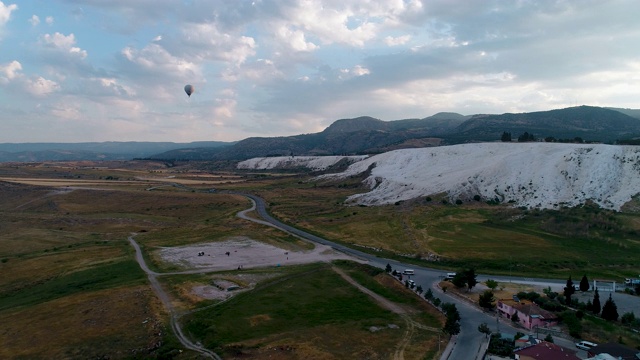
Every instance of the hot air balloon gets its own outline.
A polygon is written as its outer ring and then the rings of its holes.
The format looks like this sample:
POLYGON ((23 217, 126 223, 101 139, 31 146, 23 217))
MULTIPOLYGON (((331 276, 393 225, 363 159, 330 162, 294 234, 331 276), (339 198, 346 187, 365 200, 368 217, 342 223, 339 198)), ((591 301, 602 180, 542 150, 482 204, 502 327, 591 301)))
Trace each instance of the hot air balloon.
POLYGON ((189 97, 191 96, 191 94, 195 92, 195 87, 189 84, 184 87, 184 90, 189 97))

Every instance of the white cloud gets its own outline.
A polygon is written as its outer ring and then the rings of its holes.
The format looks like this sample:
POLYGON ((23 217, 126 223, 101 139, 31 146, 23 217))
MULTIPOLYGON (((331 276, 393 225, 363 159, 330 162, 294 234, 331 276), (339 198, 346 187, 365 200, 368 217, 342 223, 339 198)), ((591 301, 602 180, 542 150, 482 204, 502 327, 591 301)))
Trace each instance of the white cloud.
POLYGON ((40 23, 40 18, 36 15, 32 15, 32 17, 28 20, 31 25, 35 27, 36 26, 40 23))
POLYGON ((410 34, 397 37, 387 36, 384 39, 385 44, 389 46, 394 46, 403 45, 407 43, 411 38, 410 34))
POLYGON ((76 42, 75 36, 73 33, 66 35, 57 32, 52 35, 48 34, 43 35, 42 42, 46 45, 60 51, 77 56, 82 59, 86 58, 87 54, 87 51, 75 46, 76 42))
POLYGON ((183 58, 176 57, 171 54, 164 48, 157 44, 150 44, 141 50, 139 50, 129 47, 122 49, 121 54, 130 62, 147 71, 155 73, 162 72, 169 76, 174 75, 181 76, 187 74, 192 74, 198 71, 197 65, 193 62, 183 58))
POLYGON ((45 22, 49 25, 52 25, 54 22, 54 18, 52 16, 48 16, 45 18, 45 22))
POLYGON ((0 26, 4 25, 10 20, 12 12, 18 9, 18 7, 16 4, 6 5, 1 1, 0 2, 0 26))
POLYGON ((304 52, 316 50, 317 46, 311 42, 306 42, 304 32, 300 30, 292 30, 285 26, 281 26, 277 31, 277 36, 282 43, 286 43, 293 51, 300 51, 304 52))
POLYGON ((50 94, 55 91, 59 90, 60 86, 54 81, 49 80, 39 76, 38 78, 27 80, 27 91, 34 95, 39 96, 44 96, 50 94))
POLYGON ((19 76, 22 69, 21 63, 15 60, 5 65, 0 65, 0 83, 7 83, 11 80, 19 76))
POLYGON ((236 65, 244 63, 248 57, 255 55, 256 42, 253 37, 237 34, 221 32, 215 24, 209 23, 199 23, 197 24, 188 24, 183 29, 182 39, 180 39, 180 44, 174 44, 174 47, 179 46, 182 51, 186 51, 202 61, 207 60, 217 60, 226 61, 236 65))

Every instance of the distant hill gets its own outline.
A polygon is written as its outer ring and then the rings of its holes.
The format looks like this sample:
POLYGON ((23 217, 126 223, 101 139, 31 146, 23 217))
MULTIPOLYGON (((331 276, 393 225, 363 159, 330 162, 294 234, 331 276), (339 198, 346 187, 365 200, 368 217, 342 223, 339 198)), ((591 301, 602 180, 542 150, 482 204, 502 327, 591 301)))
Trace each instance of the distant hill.
POLYGON ((511 133, 514 139, 526 131, 538 138, 553 137, 557 139, 571 139, 578 137, 587 140, 607 143, 611 143, 619 139, 640 136, 640 120, 618 111, 605 108, 586 106, 580 106, 564 109, 527 113, 513 114, 509 113, 500 115, 475 115, 456 128, 454 132, 447 138, 453 143, 464 142, 472 139, 485 141, 500 139, 501 134, 506 131, 511 133))
MULTIPOLYGON (((470 117, 454 113, 441 113, 422 119, 408 119, 392 121, 384 121, 370 117, 362 117, 337 120, 323 131, 319 133, 299 135, 284 137, 254 137, 245 139, 232 146, 220 150, 211 160, 243 160, 256 157, 287 156, 355 155, 379 153, 396 149, 442 145, 442 140, 439 136, 450 132, 470 117)), ((205 150, 201 149, 188 155, 201 158, 198 153, 205 150)))
MULTIPOLYGON (((439 113, 423 119, 407 119, 391 121, 383 121, 369 116, 337 120, 320 133, 281 137, 247 138, 232 146, 220 150, 209 160, 242 160, 259 157, 282 156, 355 155, 376 154, 397 149, 425 147, 473 142, 500 141, 503 132, 510 132, 514 140, 526 132, 540 139, 551 137, 560 140, 580 138, 586 141, 613 143, 619 139, 628 139, 640 136, 640 119, 629 115, 640 114, 640 110, 614 109, 586 106, 527 113, 494 115, 482 114, 467 116, 455 113, 439 113)), ((200 149, 186 155, 191 159, 205 159, 204 150, 200 149)))
POLYGON ((95 142, 73 143, 0 143, 0 162, 9 162, 13 161, 20 162, 47 161, 109 160, 128 160, 136 158, 145 158, 158 153, 181 148, 197 148, 212 149, 231 145, 231 143, 212 141, 204 141, 200 142, 183 143, 161 142, 95 142))
POLYGON ((560 140, 580 138, 590 142, 614 143, 620 139, 632 144, 640 142, 640 110, 583 106, 527 113, 483 114, 468 116, 450 112, 443 112, 424 118, 384 121, 368 116, 337 120, 324 130, 318 133, 281 137, 252 137, 234 143, 214 142, 200 142, 190 143, 118 142, 63 144, 0 144, 0 161, 87 160, 118 160, 138 158, 161 160, 181 160, 218 161, 223 164, 259 157, 289 156, 370 155, 398 149, 417 148, 475 142, 500 141, 503 132, 509 132, 514 140, 526 132, 538 139, 550 137, 560 140))
POLYGON ((356 162, 341 173, 322 175, 315 181, 343 179, 367 173, 367 177, 363 182, 370 188, 368 192, 350 196, 346 201, 351 204, 374 205, 388 204, 446 193, 450 202, 494 201, 532 208, 552 208, 571 207, 591 201, 605 208, 618 210, 640 192, 640 183, 637 179, 640 166, 640 146, 627 146, 596 144, 524 143, 508 143, 494 142, 468 144, 418 149, 402 149, 372 156, 356 162))

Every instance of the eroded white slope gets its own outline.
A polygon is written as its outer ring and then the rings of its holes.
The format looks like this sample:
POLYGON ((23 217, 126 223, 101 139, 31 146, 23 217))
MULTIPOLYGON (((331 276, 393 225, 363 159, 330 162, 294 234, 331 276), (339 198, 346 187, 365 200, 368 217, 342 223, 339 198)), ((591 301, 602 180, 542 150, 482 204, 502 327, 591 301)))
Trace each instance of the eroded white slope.
POLYGON ((237 164, 237 169, 254 169, 258 170, 275 169, 282 169, 306 167, 312 170, 324 170, 344 159, 346 159, 351 162, 361 161, 369 156, 363 155, 365 156, 296 156, 274 157, 265 157, 248 159, 237 164))
POLYGON ((628 146, 540 143, 482 143, 441 147, 397 150, 377 155, 353 164, 344 173, 324 175, 319 178, 341 178, 362 173, 375 164, 370 175, 365 181, 372 191, 351 196, 349 202, 361 204, 387 204, 443 192, 448 193, 451 201, 472 199, 474 195, 480 195, 484 200, 498 198, 502 202, 510 202, 520 206, 540 208, 556 208, 560 206, 575 206, 591 200, 606 208, 618 210, 635 195, 640 193, 640 146, 628 146))

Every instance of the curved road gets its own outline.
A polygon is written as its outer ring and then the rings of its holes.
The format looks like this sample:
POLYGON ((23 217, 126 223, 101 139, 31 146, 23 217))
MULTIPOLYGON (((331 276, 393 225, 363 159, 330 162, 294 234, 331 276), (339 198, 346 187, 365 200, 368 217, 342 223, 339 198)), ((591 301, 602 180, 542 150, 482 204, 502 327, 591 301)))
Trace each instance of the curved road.
MULTIPOLYGON (((442 301, 456 304, 461 316, 461 331, 455 339, 450 352, 446 351, 441 360, 452 359, 474 359, 480 355, 481 348, 486 342, 485 336, 476 329, 482 323, 488 324, 492 331, 514 334, 523 329, 516 329, 507 322, 501 322, 493 315, 483 312, 474 305, 443 292, 437 285, 442 278, 446 275, 447 271, 406 264, 393 260, 383 258, 338 244, 283 223, 271 216, 267 213, 264 199, 252 194, 227 191, 227 193, 244 196, 252 201, 252 207, 237 214, 241 218, 268 226, 274 227, 298 237, 331 247, 340 252, 365 260, 371 265, 384 269, 388 263, 396 270, 411 268, 415 270, 415 274, 410 278, 425 288, 431 288, 435 296, 439 297, 442 301), (264 220, 257 219, 247 216, 247 212, 254 211, 264 220)), ((187 348, 210 358, 221 359, 218 355, 211 351, 191 342, 182 332, 168 295, 162 288, 156 277, 163 275, 178 274, 174 273, 159 274, 149 269, 144 260, 139 246, 130 235, 129 240, 136 251, 136 259, 147 275, 153 289, 171 315, 171 326, 181 343, 187 348)), ((561 287, 564 282, 557 280, 493 276, 492 279, 503 282, 534 283, 561 287)), ((182 273, 202 273, 216 270, 199 269, 193 271, 179 272, 182 273)), ((486 280, 486 276, 479 275, 478 280, 486 280)))
MULTIPOLYGON (((412 278, 418 284, 428 284, 428 286, 422 285, 424 289, 431 288, 435 295, 443 301, 456 304, 461 316, 461 332, 456 338, 454 347, 451 352, 447 354, 446 359, 475 359, 486 341, 484 335, 477 330, 478 326, 482 323, 487 323, 493 332, 500 331, 514 334, 522 329, 515 329, 506 322, 499 324, 497 318, 480 310, 475 306, 443 292, 437 287, 437 283, 446 275, 446 271, 406 264, 396 261, 382 258, 341 245, 285 224, 274 218, 267 213, 264 199, 252 194, 229 192, 238 195, 245 196, 252 200, 254 206, 238 215, 248 220, 255 221, 263 224, 267 222, 269 226, 273 226, 294 235, 322 244, 330 246, 339 251, 366 260, 373 266, 384 268, 388 262, 394 269, 401 270, 409 267, 416 271, 412 278), (247 217, 245 213, 254 208, 263 221, 247 217)), ((505 279, 492 278, 501 281, 505 281, 505 279)))

